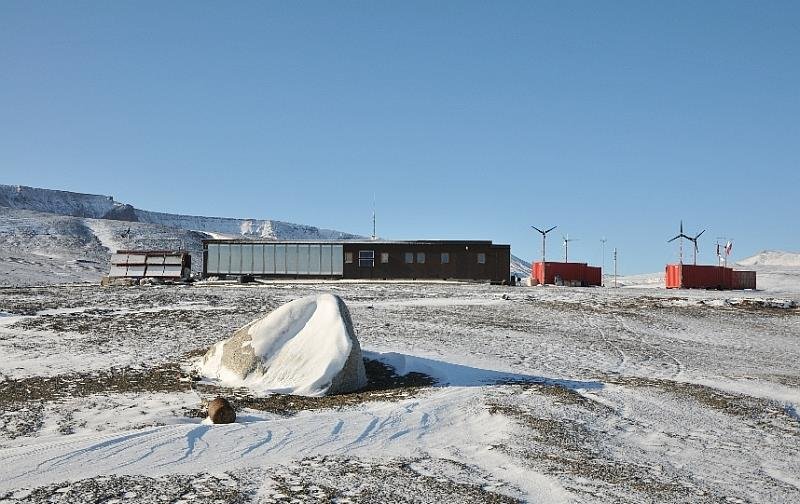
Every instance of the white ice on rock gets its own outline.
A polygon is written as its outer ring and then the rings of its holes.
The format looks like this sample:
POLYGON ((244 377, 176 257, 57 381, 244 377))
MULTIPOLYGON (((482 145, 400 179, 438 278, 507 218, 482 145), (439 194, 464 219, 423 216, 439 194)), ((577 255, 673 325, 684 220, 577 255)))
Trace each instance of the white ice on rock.
POLYGON ((212 346, 196 367, 201 375, 231 387, 246 387, 258 395, 274 392, 308 396, 317 396, 349 392, 365 387, 367 380, 361 350, 346 306, 340 297, 330 294, 322 294, 298 299, 281 306, 266 316, 242 327, 230 338, 212 346))

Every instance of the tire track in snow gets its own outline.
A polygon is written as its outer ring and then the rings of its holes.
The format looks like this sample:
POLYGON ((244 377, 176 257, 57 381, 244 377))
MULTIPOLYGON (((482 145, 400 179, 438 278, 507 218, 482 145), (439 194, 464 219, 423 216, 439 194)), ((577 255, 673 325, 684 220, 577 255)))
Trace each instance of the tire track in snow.
POLYGON ((589 327, 597 332, 604 343, 612 348, 618 354, 618 361, 615 372, 619 374, 626 365, 627 359, 626 355, 619 346, 612 342, 607 336, 604 330, 599 325, 592 321, 590 316, 584 314, 584 320, 589 327))
POLYGON ((639 334, 628 326, 623 317, 616 313, 613 315, 622 330, 634 336, 640 344, 665 357, 673 363, 675 367, 675 370, 672 374, 671 379, 677 379, 684 373, 684 366, 682 362, 669 352, 644 340, 644 337, 639 334))

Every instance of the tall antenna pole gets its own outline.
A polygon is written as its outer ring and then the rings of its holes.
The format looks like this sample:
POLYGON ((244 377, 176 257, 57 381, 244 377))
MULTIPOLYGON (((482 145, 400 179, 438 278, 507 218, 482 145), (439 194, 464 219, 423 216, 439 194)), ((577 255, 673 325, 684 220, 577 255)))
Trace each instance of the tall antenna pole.
POLYGON ((617 248, 615 247, 613 251, 614 271, 614 286, 616 289, 617 285, 617 248))
POLYGON ((372 220, 373 226, 372 239, 375 240, 376 238, 376 198, 374 193, 373 196, 373 205, 372 220))
POLYGON ((604 236, 600 241, 601 241, 602 256, 601 277, 601 286, 604 286, 603 272, 605 271, 605 245, 607 240, 604 236))

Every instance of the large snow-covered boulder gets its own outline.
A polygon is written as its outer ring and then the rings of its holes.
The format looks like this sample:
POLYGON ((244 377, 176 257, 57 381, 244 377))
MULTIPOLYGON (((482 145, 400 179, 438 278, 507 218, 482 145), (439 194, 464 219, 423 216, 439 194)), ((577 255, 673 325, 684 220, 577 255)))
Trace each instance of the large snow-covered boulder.
POLYGON ((356 337, 348 309, 341 298, 330 293, 297 299, 278 308, 264 317, 256 320, 236 331, 233 336, 212 346, 197 366, 201 375, 218 381, 225 386, 250 388, 255 394, 280 393, 310 396, 330 395, 351 392, 364 387, 367 381, 360 345, 356 337))

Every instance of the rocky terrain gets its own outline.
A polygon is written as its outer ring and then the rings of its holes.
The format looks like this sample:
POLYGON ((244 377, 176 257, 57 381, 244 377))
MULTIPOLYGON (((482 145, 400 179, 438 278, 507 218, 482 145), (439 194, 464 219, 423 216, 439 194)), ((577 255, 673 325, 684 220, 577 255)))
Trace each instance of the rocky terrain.
POLYGON ((0 374, 0 457, 5 461, 0 480, 0 498, 10 502, 376 502, 796 502, 800 496, 800 414, 800 376, 795 362, 800 354, 800 298, 789 294, 779 299, 758 293, 671 292, 646 289, 517 288, 462 284, 217 284, 108 288, 87 285, 0 289, 0 374), (248 392, 195 381, 191 365, 209 347, 249 321, 287 301, 322 292, 335 292, 347 302, 363 350, 370 383, 365 391, 316 399, 279 395, 256 397, 248 392), (219 394, 230 398, 238 410, 236 424, 201 424, 205 402, 219 394))

